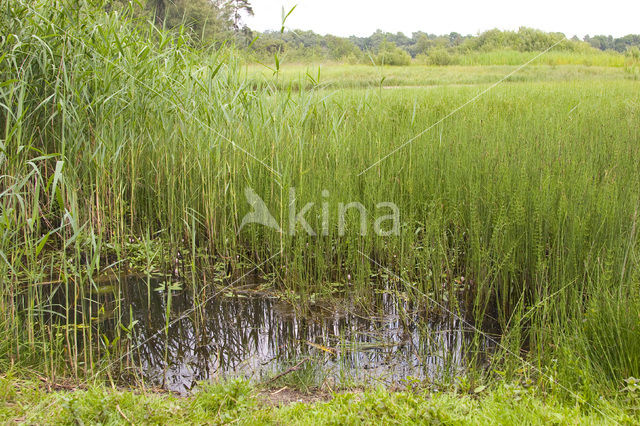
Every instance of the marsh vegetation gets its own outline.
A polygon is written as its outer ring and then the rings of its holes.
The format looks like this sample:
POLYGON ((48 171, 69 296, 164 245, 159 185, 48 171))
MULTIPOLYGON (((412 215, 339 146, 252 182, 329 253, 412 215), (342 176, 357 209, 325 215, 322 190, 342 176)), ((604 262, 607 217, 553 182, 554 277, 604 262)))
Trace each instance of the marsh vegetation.
MULTIPOLYGON (((82 384, 105 383, 128 387, 167 386, 167 377, 177 377, 181 393, 199 380, 240 376, 255 379, 257 369, 245 362, 256 354, 276 362, 252 383, 275 383, 282 387, 348 389, 370 385, 366 377, 349 375, 364 362, 384 371, 373 378, 410 393, 377 395, 409 410, 421 404, 411 390, 448 390, 475 395, 495 386, 497 399, 512 394, 511 381, 525 387, 523 399, 537 405, 539 397, 579 406, 569 416, 602 415, 602 396, 614 406, 619 420, 638 414, 636 377, 640 377, 640 106, 639 63, 627 55, 617 63, 580 64, 579 54, 548 53, 561 66, 542 59, 519 71, 516 65, 539 55, 519 53, 510 61, 472 58, 453 67, 279 64, 275 70, 248 63, 243 53, 229 48, 195 47, 190 38, 93 7, 55 8, 42 1, 2 1, 0 71, 0 369, 7 388, 27 375, 82 384), (258 194, 282 229, 289 229, 290 189, 295 188, 297 208, 313 202, 317 207, 304 217, 317 234, 280 232, 258 224, 240 226, 252 207, 245 199, 246 187, 258 194), (393 202, 401 212, 398 234, 358 233, 363 216, 351 209, 340 224, 332 209, 325 218, 322 206, 356 201, 372 213, 380 202, 393 202)), ((351 415, 341 399, 324 408, 339 417, 351 415)), ((288 421, 300 421, 305 413, 287 411, 288 421)), ((432 403, 452 405, 446 394, 432 403)), ((91 389, 87 399, 107 391, 91 389)))

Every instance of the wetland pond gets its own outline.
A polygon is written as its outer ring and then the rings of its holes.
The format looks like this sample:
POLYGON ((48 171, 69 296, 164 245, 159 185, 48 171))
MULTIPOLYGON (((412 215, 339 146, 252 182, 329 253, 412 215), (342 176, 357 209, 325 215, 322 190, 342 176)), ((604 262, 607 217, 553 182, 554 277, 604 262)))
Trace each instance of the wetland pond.
MULTIPOLYGON (((365 298, 343 295, 332 297, 328 303, 314 303, 303 313, 291 303, 269 293, 258 291, 259 286, 246 286, 196 296, 207 303, 193 304, 193 291, 179 288, 168 290, 161 282, 129 277, 117 285, 124 326, 133 323, 129 376, 145 380, 148 385, 162 387, 173 392, 188 394, 201 381, 240 377, 257 382, 277 383, 293 375, 304 375, 306 383, 330 387, 383 384, 387 386, 403 388, 415 380, 437 381, 464 371, 472 362, 476 366, 486 364, 489 354, 496 348, 493 339, 484 338, 473 332, 467 323, 454 316, 447 317, 428 315, 426 309, 409 300, 400 293, 381 288, 365 298)), ((102 327, 109 327, 113 322, 112 316, 102 327)))

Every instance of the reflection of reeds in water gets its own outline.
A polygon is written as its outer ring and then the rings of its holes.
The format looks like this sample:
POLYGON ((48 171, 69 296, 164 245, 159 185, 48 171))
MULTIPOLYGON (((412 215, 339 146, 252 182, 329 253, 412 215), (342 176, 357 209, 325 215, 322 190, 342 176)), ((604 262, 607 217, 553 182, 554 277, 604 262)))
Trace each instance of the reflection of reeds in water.
POLYGON ((146 380, 181 392, 191 388, 199 380, 240 376, 261 382, 280 374, 305 359, 305 364, 279 379, 278 383, 298 380, 305 386, 317 386, 327 382, 334 386, 344 386, 350 383, 378 382, 397 385, 408 376, 442 381, 471 367, 470 336, 457 321, 445 319, 430 323, 424 308, 399 299, 388 293, 372 294, 368 312, 343 299, 340 312, 325 308, 315 314, 297 315, 282 309, 275 309, 276 300, 265 295, 218 296, 200 308, 198 315, 171 322, 194 305, 189 291, 179 291, 171 296, 164 292, 145 292, 146 282, 133 280, 124 284, 128 289, 124 303, 130 306, 139 325, 135 339, 144 342, 163 328, 163 333, 142 346, 135 352, 136 362, 146 380), (149 296, 153 309, 147 309, 149 296))

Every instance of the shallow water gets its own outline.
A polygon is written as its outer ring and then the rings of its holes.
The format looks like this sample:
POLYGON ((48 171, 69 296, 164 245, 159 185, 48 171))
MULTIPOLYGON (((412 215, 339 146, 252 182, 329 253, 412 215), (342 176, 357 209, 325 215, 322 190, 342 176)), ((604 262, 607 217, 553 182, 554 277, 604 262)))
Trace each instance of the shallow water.
POLYGON ((402 387, 415 378, 436 381, 463 371, 474 354, 476 362, 483 363, 492 349, 492 343, 484 340, 473 342, 473 334, 456 318, 435 318, 391 291, 379 290, 364 299, 342 295, 330 303, 312 305, 311 313, 296 313, 291 304, 269 295, 252 291, 236 292, 227 291, 216 296, 199 296, 200 300, 212 299, 194 312, 191 290, 172 291, 168 333, 165 329, 168 295, 166 290, 157 290, 159 282, 152 282, 149 295, 145 280, 129 279, 120 283, 124 324, 129 324, 131 316, 136 322, 133 335, 133 358, 138 366, 135 370, 147 383, 181 393, 188 393, 198 381, 238 376, 257 381, 268 380, 298 364, 300 369, 285 376, 304 375, 307 384, 330 386, 379 383, 402 387))

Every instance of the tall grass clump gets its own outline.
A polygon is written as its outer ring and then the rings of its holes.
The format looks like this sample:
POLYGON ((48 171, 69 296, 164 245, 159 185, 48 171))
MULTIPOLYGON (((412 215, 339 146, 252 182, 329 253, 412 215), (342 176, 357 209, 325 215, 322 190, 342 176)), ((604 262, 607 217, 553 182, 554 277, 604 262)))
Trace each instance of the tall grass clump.
POLYGON ((385 91, 381 86, 366 90, 323 91, 321 84, 293 86, 279 72, 259 85, 251 84, 234 51, 218 49, 194 49, 186 36, 157 30, 154 26, 79 0, 33 1, 2 1, 0 76, 0 225, 0 332, 8 343, 2 365, 39 362, 49 375, 71 373, 80 376, 100 370, 106 360, 127 362, 119 357, 128 346, 127 307, 106 300, 120 300, 120 288, 104 287, 99 277, 107 271, 132 269, 189 280, 188 291, 210 281, 211 265, 237 276, 255 266, 278 287, 305 297, 339 281, 351 292, 365 293, 393 273, 408 295, 435 310, 433 300, 456 312, 464 311, 477 327, 492 321, 506 334, 505 343, 541 363, 550 361, 563 340, 613 383, 638 369, 633 346, 615 343, 637 332, 632 328, 610 341, 603 324, 625 327, 637 319, 638 268, 637 208, 640 190, 639 89, 633 81, 597 81, 504 83, 410 143, 412 138, 479 93, 483 86, 414 88, 385 91), (243 216, 252 210, 245 197, 247 186, 264 200, 283 232, 255 224, 240 229, 243 216), (379 202, 394 202, 400 210, 399 234, 383 237, 372 232, 379 202), (315 203, 305 216, 316 236, 299 227, 290 234, 289 209, 294 204, 296 214, 309 202, 315 203), (359 232, 362 217, 352 208, 342 224, 338 219, 339 205, 362 202, 366 232, 359 232), (99 318, 108 309, 120 324, 108 333, 99 318), (323 205, 329 214, 326 229, 323 205), (598 347, 610 349, 598 356, 598 347))
MULTIPOLYGON (((132 260, 143 237, 151 235, 165 245, 159 268, 167 269, 190 239, 197 240, 205 250, 224 250, 235 245, 233 231, 225 238, 213 238, 214 229, 233 229, 229 214, 213 217, 206 209, 215 208, 228 211, 231 189, 225 179, 239 169, 243 160, 228 137, 231 119, 250 103, 238 80, 234 59, 219 52, 193 51, 184 37, 157 31, 152 25, 131 22, 119 15, 81 1, 37 2, 2 2, 2 45, 1 72, 2 178, 2 317, 15 344, 8 357, 19 357, 23 340, 29 341, 29 347, 52 362, 62 352, 50 346, 55 342, 64 347, 66 360, 76 374, 78 366, 92 367, 93 345, 102 337, 83 325, 95 314, 89 301, 99 302, 99 288, 94 279, 107 268, 132 260), (63 318, 62 327, 50 318, 63 318)), ((250 149, 258 155, 268 148, 250 149)))

